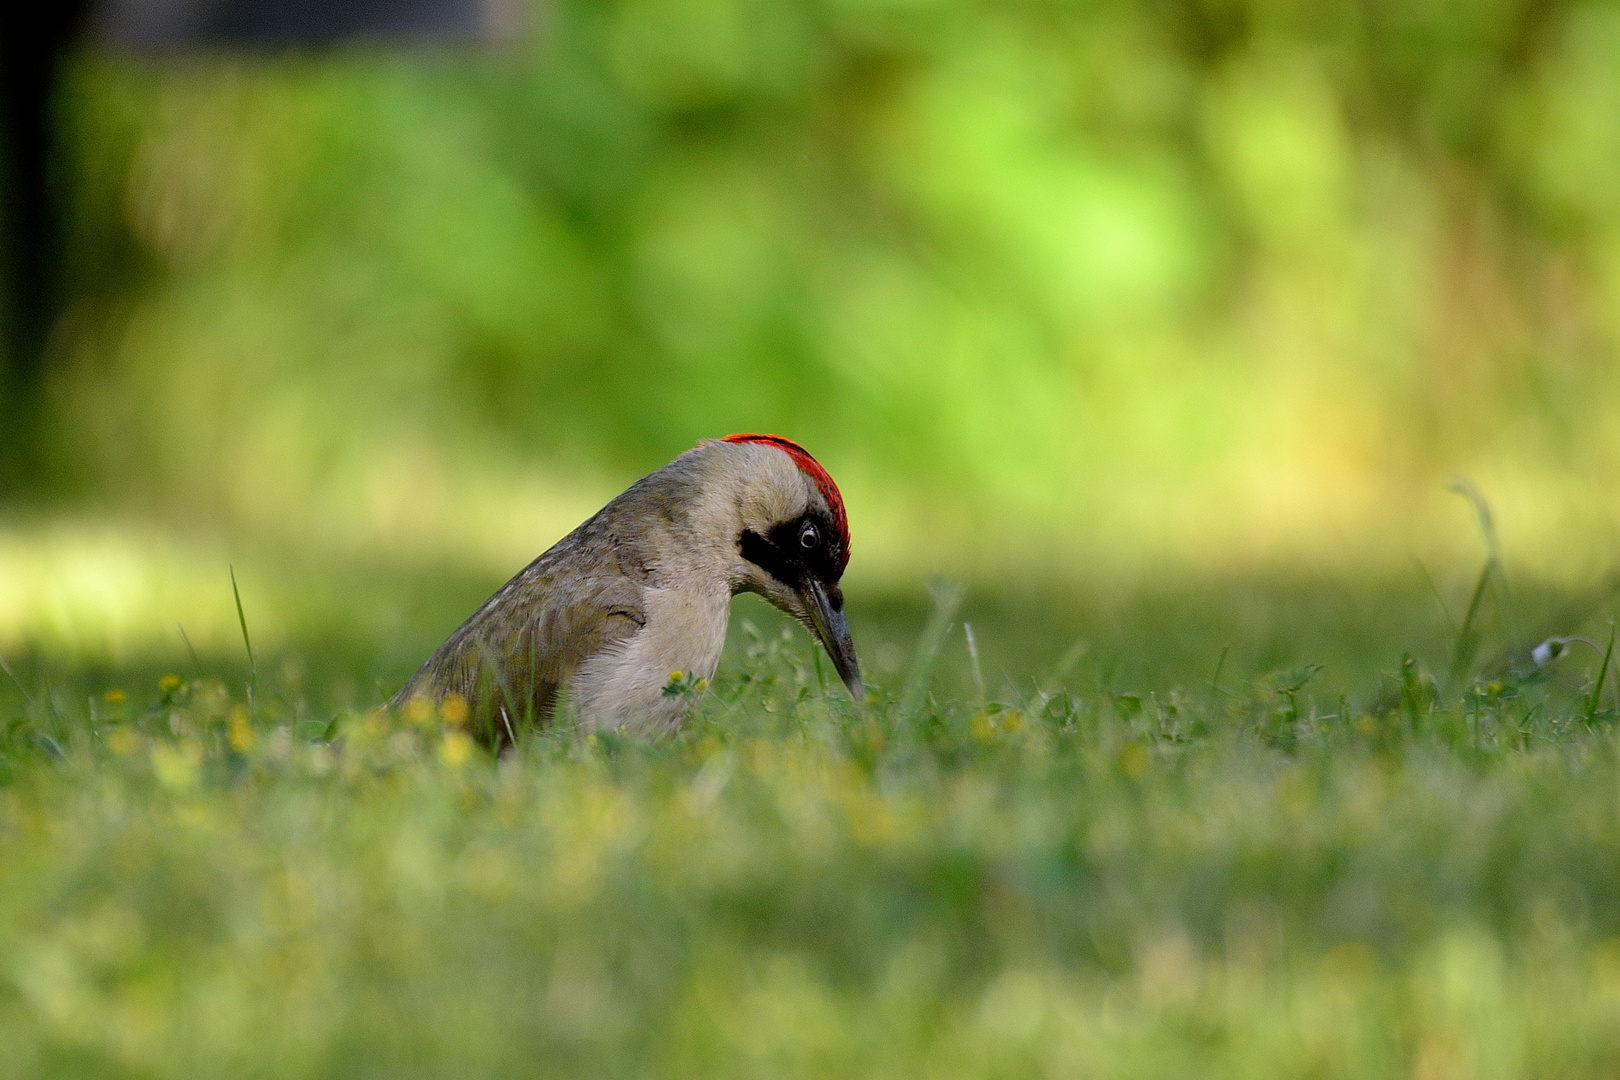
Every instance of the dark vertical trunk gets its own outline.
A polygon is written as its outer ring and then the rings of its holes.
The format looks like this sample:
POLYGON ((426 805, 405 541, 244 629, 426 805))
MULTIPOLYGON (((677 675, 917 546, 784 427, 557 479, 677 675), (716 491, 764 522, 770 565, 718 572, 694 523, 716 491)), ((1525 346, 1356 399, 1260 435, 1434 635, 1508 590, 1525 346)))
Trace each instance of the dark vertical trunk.
POLYGON ((11 0, 0 5, 0 161, 3 165, 3 199, 0 203, 0 501, 39 487, 49 339, 66 297, 62 178, 55 175, 55 91, 63 60, 82 23, 93 22, 93 35, 105 45, 154 54, 197 48, 316 46, 355 39, 488 41, 509 36, 518 30, 520 5, 514 0, 93 0, 59 0, 55 4, 31 5, 11 0))
POLYGON ((34 481, 45 374, 45 348, 63 298, 60 197, 52 178, 54 90, 65 52, 87 5, 81 1, 42 5, 6 4, 0 20, 0 120, 4 125, 4 195, 0 239, 4 332, 0 370, 0 496, 16 493, 34 481))

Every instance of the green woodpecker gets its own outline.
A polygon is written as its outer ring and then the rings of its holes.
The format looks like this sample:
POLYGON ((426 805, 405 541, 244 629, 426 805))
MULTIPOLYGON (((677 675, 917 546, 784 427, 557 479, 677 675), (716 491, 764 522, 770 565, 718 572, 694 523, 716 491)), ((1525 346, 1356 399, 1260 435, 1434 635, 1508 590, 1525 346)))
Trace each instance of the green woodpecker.
POLYGON ((586 728, 655 732, 674 729, 684 713, 683 695, 666 693, 673 679, 682 688, 713 677, 726 638, 731 597, 754 591, 805 625, 819 640, 856 701, 863 691, 839 583, 849 558, 850 541, 842 496, 826 470, 798 444, 774 435, 740 434, 703 443, 640 480, 523 569, 461 625, 394 697, 390 705, 402 710, 418 699, 441 705, 454 695, 475 719, 476 730, 498 744, 513 742, 523 725, 548 723, 562 699, 586 728))

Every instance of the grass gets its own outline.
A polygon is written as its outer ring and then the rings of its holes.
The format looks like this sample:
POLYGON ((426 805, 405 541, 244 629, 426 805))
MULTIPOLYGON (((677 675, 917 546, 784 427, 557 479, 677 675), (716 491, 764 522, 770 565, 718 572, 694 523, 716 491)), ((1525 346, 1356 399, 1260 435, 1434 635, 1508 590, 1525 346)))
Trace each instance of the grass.
POLYGON ((344 708, 262 652, 251 668, 199 660, 187 675, 58 671, 35 659, 0 682, 0 1076, 587 1076, 1611 1077, 1620 1072, 1620 741, 1596 650, 1450 680, 1415 658, 1341 692, 1312 663, 1256 675, 1214 647, 1204 678, 1124 686, 1104 642, 1060 648, 1048 668, 984 691, 995 626, 975 622, 972 650, 946 590, 910 654, 857 708, 797 633, 744 618, 729 661, 680 736, 652 744, 548 731, 496 761, 436 717, 388 718, 344 708))

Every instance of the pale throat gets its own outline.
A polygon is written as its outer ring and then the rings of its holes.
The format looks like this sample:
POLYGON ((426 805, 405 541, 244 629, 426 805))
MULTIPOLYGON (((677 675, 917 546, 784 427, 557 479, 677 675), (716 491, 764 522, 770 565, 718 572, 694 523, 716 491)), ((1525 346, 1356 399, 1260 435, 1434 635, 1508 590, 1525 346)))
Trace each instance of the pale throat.
POLYGON ((647 622, 634 645, 642 661, 661 673, 684 672, 707 679, 713 678, 723 650, 729 625, 731 594, 726 588, 688 589, 677 590, 650 590, 645 596, 647 622))

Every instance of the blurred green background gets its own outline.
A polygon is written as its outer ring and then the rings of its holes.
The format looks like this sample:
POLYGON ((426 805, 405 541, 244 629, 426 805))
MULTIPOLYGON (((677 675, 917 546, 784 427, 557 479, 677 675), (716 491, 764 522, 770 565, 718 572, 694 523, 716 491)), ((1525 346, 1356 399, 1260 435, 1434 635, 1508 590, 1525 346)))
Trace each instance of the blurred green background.
POLYGON ((110 663, 181 653, 176 622, 204 653, 236 647, 226 565, 235 563, 264 643, 365 640, 376 680, 397 680, 491 588, 632 480, 700 440, 738 430, 779 431, 808 445, 844 487, 855 536, 848 591, 871 627, 910 625, 931 574, 966 581, 1012 668, 1049 663, 1076 634, 1123 626, 1171 656, 1187 622, 1186 669, 1205 671, 1234 639, 1248 664, 1295 660, 1311 648, 1301 615, 1330 625, 1336 649, 1390 664, 1418 626, 1456 624, 1483 555, 1473 517, 1445 484, 1467 475, 1490 499, 1519 597, 1590 598, 1615 562, 1620 436, 1620 4, 1514 0, 951 2, 938 0, 561 0, 538 9, 525 36, 486 48, 380 46, 137 57, 85 46, 58 87, 56 180, 68 203, 68 304, 52 333, 37 437, 0 439, 0 451, 29 467, 0 505, 0 649, 110 663))

